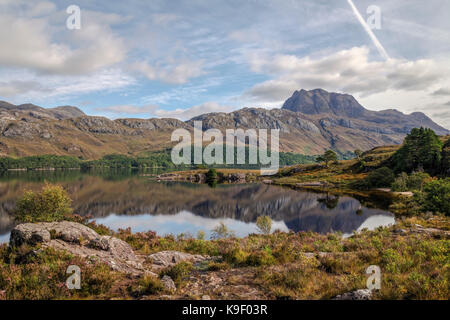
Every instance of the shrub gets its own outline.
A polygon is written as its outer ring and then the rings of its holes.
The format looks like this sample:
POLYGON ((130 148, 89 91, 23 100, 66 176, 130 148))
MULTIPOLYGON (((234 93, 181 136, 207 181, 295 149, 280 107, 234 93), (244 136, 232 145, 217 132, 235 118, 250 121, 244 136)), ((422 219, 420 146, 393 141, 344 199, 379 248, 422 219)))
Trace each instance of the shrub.
POLYGON ((368 177, 366 178, 367 184, 369 188, 388 187, 390 187, 393 182, 394 182, 395 178, 395 176, 392 170, 386 167, 381 167, 369 173, 368 177))
POLYGON ((263 250, 261 251, 253 252, 248 255, 246 260, 246 264, 250 266, 260 266, 271 265, 275 263, 275 259, 271 253, 267 250, 263 250))
POLYGON ((156 294, 160 293, 164 291, 164 287, 160 279, 157 278, 153 276, 147 275, 146 275, 140 279, 138 283, 138 287, 136 291, 137 295, 149 295, 156 294))
POLYGON ((188 262, 184 261, 177 264, 162 271, 160 275, 162 277, 165 275, 171 277, 175 284, 179 287, 182 283, 184 278, 185 278, 189 275, 193 268, 193 265, 188 262))
POLYGON ((46 183, 40 192, 36 193, 32 191, 26 191, 23 197, 16 204, 15 213, 17 220, 24 222, 42 222, 59 221, 63 219, 72 212, 71 205, 71 200, 67 193, 62 186, 50 184, 46 183))
POLYGON ((430 178, 429 174, 421 172, 414 172, 409 175, 404 172, 402 172, 395 180, 392 186, 392 191, 422 191, 425 184, 430 178))
POLYGON ((208 267, 208 271, 215 271, 226 270, 230 269, 230 265, 226 262, 209 262, 208 267))
POLYGON ((220 224, 213 229, 211 237, 214 239, 227 238, 232 237, 234 236, 234 232, 228 229, 224 222, 220 222, 220 224))
POLYGON ((201 230, 197 232, 197 239, 200 240, 205 240, 205 237, 206 235, 204 231, 201 230))
POLYGON ((240 245, 235 245, 229 248, 227 247, 221 249, 221 254, 224 260, 229 263, 235 265, 240 265, 244 264, 247 258, 247 253, 242 250, 239 246, 240 245))
POLYGON ((424 202, 424 209, 430 211, 443 213, 448 216, 450 213, 450 178, 441 179, 429 182, 424 186, 425 197, 424 202))
POLYGON ((269 234, 271 233, 272 223, 272 219, 268 216, 260 216, 257 218, 256 225, 259 232, 265 234, 269 234))

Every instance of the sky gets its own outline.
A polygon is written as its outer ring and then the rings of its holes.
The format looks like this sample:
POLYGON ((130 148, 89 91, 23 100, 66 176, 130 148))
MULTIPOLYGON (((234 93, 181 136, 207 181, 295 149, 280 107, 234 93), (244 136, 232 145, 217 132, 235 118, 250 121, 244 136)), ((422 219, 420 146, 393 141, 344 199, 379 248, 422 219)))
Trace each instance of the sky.
POLYGON ((0 0, 0 99, 16 104, 31 103, 45 107, 68 105, 77 106, 89 115, 105 116, 112 119, 125 118, 173 117, 185 120, 206 112, 228 112, 245 107, 279 108, 295 90, 320 88, 354 95, 362 105, 371 110, 396 109, 406 113, 421 111, 446 128, 450 127, 450 0, 407 1, 375 0, 174 0, 128 1, 56 0, 0 0), (71 4, 80 8, 80 29, 67 28, 67 21, 73 12, 66 12, 71 4))

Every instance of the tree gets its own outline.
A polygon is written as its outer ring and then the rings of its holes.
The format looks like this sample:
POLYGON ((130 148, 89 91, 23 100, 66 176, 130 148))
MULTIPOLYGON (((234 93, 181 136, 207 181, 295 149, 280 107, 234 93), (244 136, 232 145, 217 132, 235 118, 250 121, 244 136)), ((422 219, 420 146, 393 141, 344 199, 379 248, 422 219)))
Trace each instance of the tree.
POLYGON ((425 210, 429 210, 435 212, 445 213, 448 217, 450 214, 450 178, 444 178, 446 179, 434 180, 424 185, 424 189, 425 195, 424 206, 425 210))
POLYGON ((206 182, 211 186, 216 186, 218 178, 217 170, 213 168, 211 168, 206 174, 206 182))
POLYGON ((395 180, 395 176, 394 172, 390 169, 386 167, 381 167, 369 173, 368 177, 366 179, 367 184, 369 188, 390 187, 394 181, 395 180))
POLYGON ((67 193, 62 186, 50 184, 46 183, 40 192, 36 193, 32 191, 26 191, 23 197, 16 203, 15 214, 18 221, 25 222, 47 222, 63 220, 68 214, 72 213, 71 204, 71 200, 67 193))
POLYGON ((329 162, 333 161, 337 161, 337 154, 332 150, 327 150, 324 154, 317 157, 316 160, 318 162, 325 162, 326 167, 328 167, 329 162))
POLYGON ((358 160, 360 160, 363 153, 361 150, 357 149, 354 151, 354 152, 358 160))
POLYGON ((272 226, 272 219, 268 216, 258 216, 256 223, 256 224, 258 231, 264 234, 270 234, 272 226))
POLYGON ((424 170, 432 174, 436 173, 441 168, 441 159, 442 143, 439 138, 432 129, 420 127, 420 129, 416 128, 412 129, 410 133, 406 137, 402 146, 392 157, 394 167, 396 171, 401 172, 403 171, 409 173, 413 171, 417 171, 424 170))
POLYGON ((441 169, 441 173, 445 176, 450 176, 450 139, 448 139, 445 143, 442 149, 441 169))

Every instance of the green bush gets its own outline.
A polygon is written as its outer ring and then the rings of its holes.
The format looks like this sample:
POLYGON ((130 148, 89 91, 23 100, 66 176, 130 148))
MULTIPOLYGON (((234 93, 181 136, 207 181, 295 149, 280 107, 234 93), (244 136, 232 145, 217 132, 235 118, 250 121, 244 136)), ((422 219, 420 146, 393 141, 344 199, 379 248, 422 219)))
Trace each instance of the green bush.
POLYGON ((404 172, 402 172, 395 180, 392 186, 392 190, 401 192, 402 191, 422 191, 425 184, 430 178, 429 174, 421 172, 414 172, 409 175, 404 172))
POLYGON ((271 265, 275 263, 275 259, 269 250, 260 250, 262 251, 253 252, 248 255, 246 260, 246 264, 250 266, 260 266, 271 265))
POLYGON ((446 179, 435 180, 427 183, 424 187, 425 196, 424 203, 424 209, 430 211, 443 213, 448 216, 450 213, 450 178, 444 178, 446 179))
POLYGON ((16 219, 22 222, 47 222, 64 220, 68 215, 72 213, 71 204, 71 200, 67 193, 62 186, 50 184, 46 183, 40 192, 36 193, 32 191, 26 191, 22 198, 18 200, 15 210, 16 219))
POLYGON ((169 276, 174 282, 178 287, 182 285, 183 279, 187 277, 193 269, 193 265, 188 262, 184 261, 175 265, 164 270, 160 273, 161 278, 165 275, 169 276))
POLYGON ((324 154, 317 157, 316 160, 318 162, 324 162, 326 166, 327 168, 330 162, 336 162, 338 159, 336 152, 335 152, 332 150, 327 150, 324 154))
POLYGON ((371 188, 390 187, 393 182, 394 182, 395 178, 394 172, 390 169, 386 167, 381 167, 369 173, 368 177, 365 179, 368 187, 371 188))
POLYGON ((136 291, 139 295, 147 295, 158 294, 164 291, 164 287, 160 279, 157 278, 153 276, 147 275, 146 275, 140 279, 138 283, 138 287, 136 291))

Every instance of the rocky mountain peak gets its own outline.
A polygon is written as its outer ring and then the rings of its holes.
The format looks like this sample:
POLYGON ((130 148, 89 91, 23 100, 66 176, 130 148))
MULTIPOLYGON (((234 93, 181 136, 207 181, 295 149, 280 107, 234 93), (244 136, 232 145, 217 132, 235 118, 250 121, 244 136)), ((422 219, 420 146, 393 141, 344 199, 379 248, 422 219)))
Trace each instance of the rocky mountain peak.
POLYGON ((359 117, 365 113, 366 109, 358 103, 358 101, 352 96, 347 94, 331 93, 322 89, 316 89, 308 91, 303 89, 299 91, 295 91, 293 95, 285 102, 282 108, 292 111, 310 115, 315 114, 333 114, 339 116, 345 116, 355 118, 359 117))

